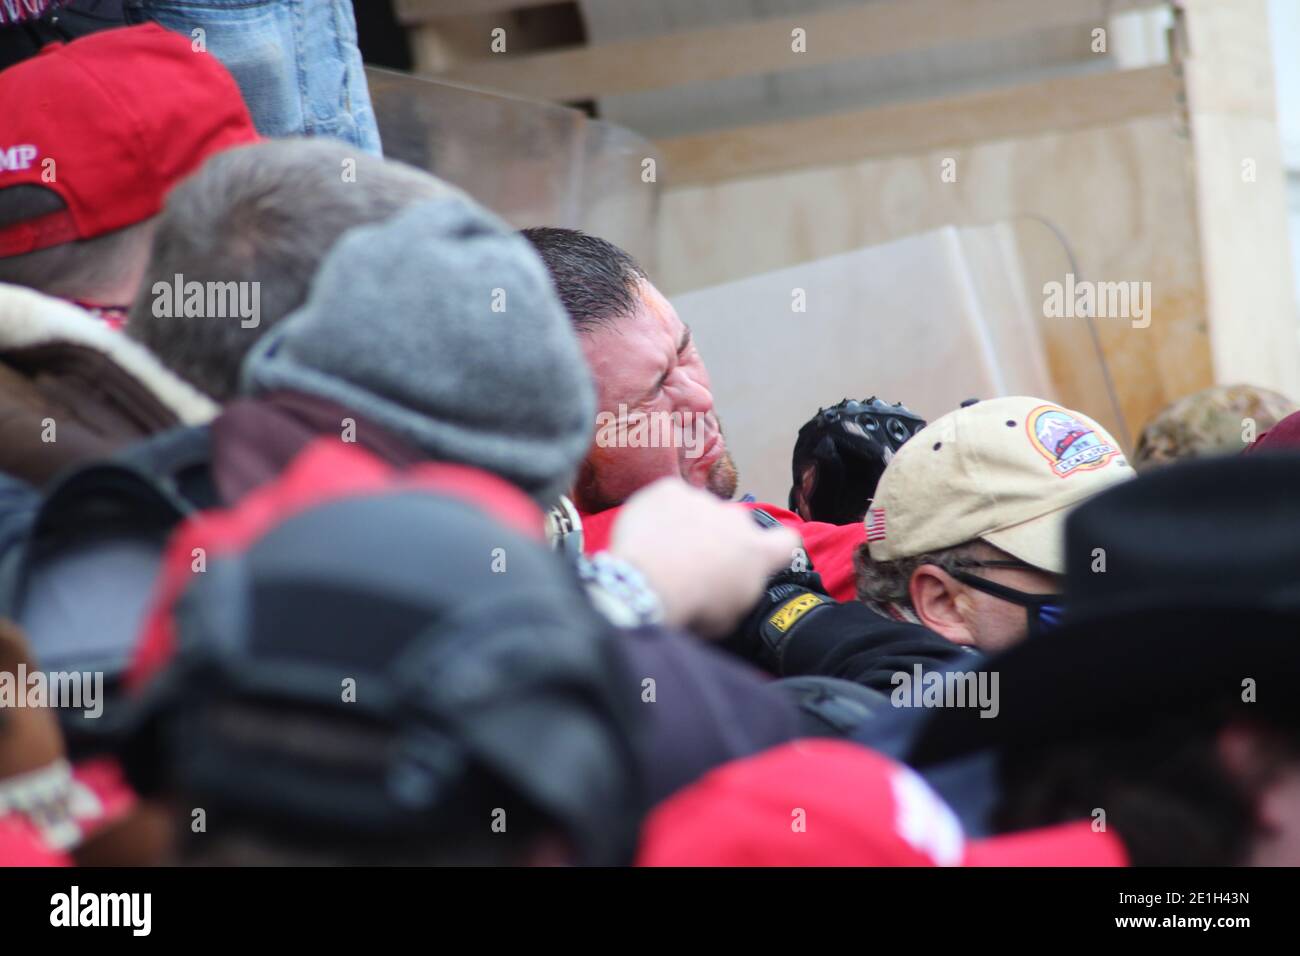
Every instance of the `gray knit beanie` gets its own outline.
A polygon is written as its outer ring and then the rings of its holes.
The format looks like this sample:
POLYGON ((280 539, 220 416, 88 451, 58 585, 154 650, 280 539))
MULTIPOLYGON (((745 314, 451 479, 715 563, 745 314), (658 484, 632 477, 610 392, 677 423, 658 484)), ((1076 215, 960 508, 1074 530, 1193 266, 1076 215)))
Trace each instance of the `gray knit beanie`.
POLYGON ((595 396, 586 361, 544 266, 527 241, 472 201, 453 196, 418 204, 383 223, 349 230, 321 264, 306 302, 261 339, 243 364, 243 390, 253 395, 283 388, 331 400, 406 439, 434 459, 474 465, 507 478, 542 501, 567 491, 594 434, 595 396))

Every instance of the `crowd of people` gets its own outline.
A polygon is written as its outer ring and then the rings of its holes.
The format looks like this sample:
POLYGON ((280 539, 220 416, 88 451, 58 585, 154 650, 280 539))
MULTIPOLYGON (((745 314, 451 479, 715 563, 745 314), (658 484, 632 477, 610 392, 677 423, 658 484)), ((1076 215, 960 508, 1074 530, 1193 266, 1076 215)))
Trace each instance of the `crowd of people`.
POLYGON ((867 396, 821 407, 792 441, 792 484, 785 507, 743 495, 699 348, 653 277, 614 243, 564 227, 513 229, 448 182, 367 150, 375 136, 284 135, 219 57, 155 22, 34 46, 0 71, 0 864, 14 865, 269 864, 1064 866, 1300 864, 1300 495, 1300 416, 1282 395, 1225 388, 1184 400, 1143 433, 1134 466, 1117 440, 1085 412, 1030 395, 975 398, 927 423, 906 405, 867 396), (625 440, 629 419, 678 437, 665 442, 625 440), (78 697, 31 706, 34 687, 78 697))

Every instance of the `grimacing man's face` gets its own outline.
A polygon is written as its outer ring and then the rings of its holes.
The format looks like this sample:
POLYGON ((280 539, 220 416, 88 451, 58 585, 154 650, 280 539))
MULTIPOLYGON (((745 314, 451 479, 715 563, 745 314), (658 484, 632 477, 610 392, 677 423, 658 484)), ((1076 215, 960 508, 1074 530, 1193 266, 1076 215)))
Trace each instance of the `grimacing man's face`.
POLYGON ((665 297, 648 280, 640 280, 635 311, 579 337, 595 381, 599 412, 617 415, 623 405, 628 414, 673 415, 700 424, 693 441, 660 447, 632 447, 594 443, 581 468, 574 493, 575 505, 590 514, 622 503, 639 489, 660 478, 675 475, 726 500, 734 496, 738 478, 715 412, 708 372, 687 328, 665 297))

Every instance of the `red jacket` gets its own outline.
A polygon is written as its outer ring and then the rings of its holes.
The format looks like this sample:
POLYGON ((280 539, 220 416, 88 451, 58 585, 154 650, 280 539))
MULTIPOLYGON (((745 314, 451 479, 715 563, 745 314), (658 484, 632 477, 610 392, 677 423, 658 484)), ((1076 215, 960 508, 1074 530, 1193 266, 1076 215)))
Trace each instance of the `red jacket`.
MULTIPOLYGON (((864 524, 836 525, 821 522, 805 521, 793 512, 770 504, 753 502, 741 504, 746 508, 763 510, 779 522, 800 534, 814 570, 819 573, 828 593, 839 601, 856 600, 854 554, 865 541, 864 524)), ((582 514, 584 551, 590 554, 607 548, 620 508, 616 507, 594 514, 582 514)))

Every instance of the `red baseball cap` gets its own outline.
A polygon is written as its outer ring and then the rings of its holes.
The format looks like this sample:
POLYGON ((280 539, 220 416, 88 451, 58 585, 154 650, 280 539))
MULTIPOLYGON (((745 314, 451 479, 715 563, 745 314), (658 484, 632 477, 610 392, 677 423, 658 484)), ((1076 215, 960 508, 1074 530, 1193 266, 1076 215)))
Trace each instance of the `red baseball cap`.
POLYGON ((75 240, 90 238, 146 220, 160 212, 167 192, 213 153, 260 139, 234 79, 214 55, 194 51, 189 39, 153 24, 97 32, 67 44, 51 43, 35 56, 0 72, 0 191, 16 185, 34 185, 53 190, 64 200, 67 209, 0 228, 0 257, 18 255, 75 240))
POLYGON ((916 772, 876 752, 848 742, 818 739, 793 742, 722 766, 660 804, 646 821, 637 863, 641 866, 1126 866, 1128 859, 1120 841, 1107 832, 1094 832, 1087 821, 968 842, 954 813, 916 772))

